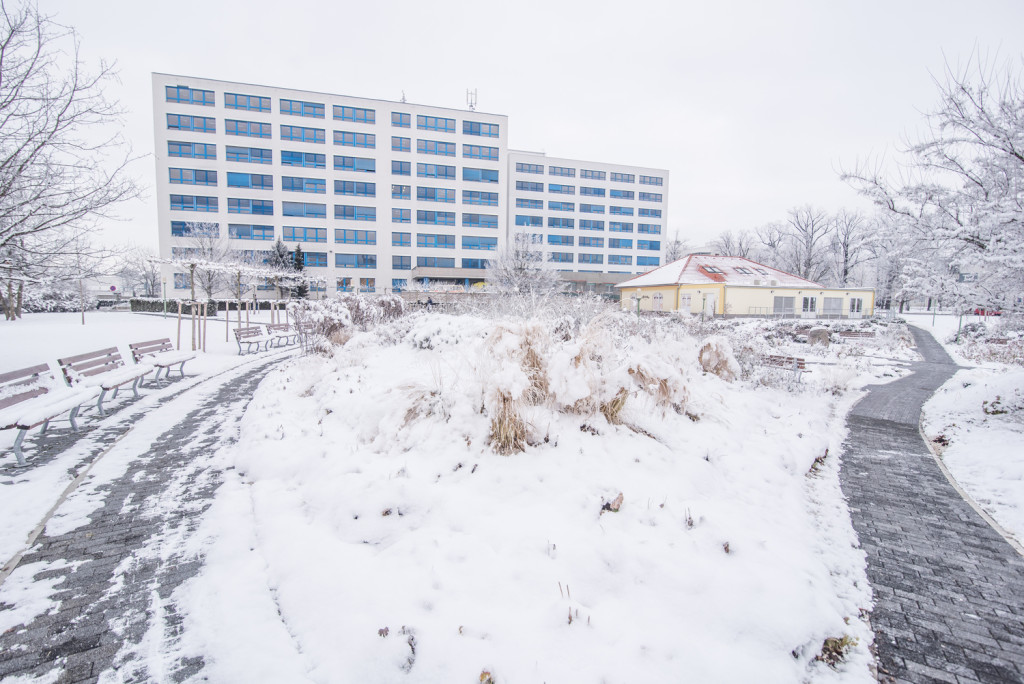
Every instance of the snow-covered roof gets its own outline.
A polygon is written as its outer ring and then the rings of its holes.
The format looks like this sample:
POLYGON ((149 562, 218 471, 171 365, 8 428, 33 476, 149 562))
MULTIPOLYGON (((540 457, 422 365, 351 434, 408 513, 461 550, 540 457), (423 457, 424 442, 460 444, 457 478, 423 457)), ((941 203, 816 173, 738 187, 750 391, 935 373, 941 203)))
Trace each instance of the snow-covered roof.
POLYGON ((690 284, 698 285, 723 283, 731 285, 765 286, 799 286, 821 288, 821 285, 792 274, 740 257, 697 254, 692 254, 686 257, 653 270, 617 285, 618 288, 631 287, 649 287, 690 284))

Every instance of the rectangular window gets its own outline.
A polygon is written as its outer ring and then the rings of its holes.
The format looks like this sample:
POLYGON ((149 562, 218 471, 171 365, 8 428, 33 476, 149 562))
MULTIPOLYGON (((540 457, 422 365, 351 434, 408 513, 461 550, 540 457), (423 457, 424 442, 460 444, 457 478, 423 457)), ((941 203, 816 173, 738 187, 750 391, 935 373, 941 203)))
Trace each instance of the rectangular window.
POLYGON ((632 207, 627 207, 611 206, 608 212, 612 215, 618 215, 631 216, 635 213, 632 207))
POLYGON ((660 209, 640 208, 639 211, 639 216, 643 217, 658 218, 662 218, 662 212, 660 209))
POLYGON ((375 122, 375 110, 348 106, 333 105, 333 118, 337 120, 352 121, 352 122, 374 124, 375 122))
POLYGON ((376 231, 368 230, 336 229, 334 239, 336 243, 349 244, 357 244, 376 245, 376 231))
POLYGON ((574 246, 574 237, 570 235, 547 235, 547 243, 551 245, 568 246, 574 246))
POLYGON ((656 234, 661 235, 661 226, 657 224, 639 223, 637 227, 637 233, 656 234))
POLYGON ((207 90, 193 89, 186 86, 165 86, 166 101, 191 104, 195 104, 205 106, 214 106, 215 102, 214 91, 207 90))
POLYGON ((464 167, 462 177, 463 181, 468 181, 490 183, 499 183, 499 170, 483 169, 464 167))
POLYGON ((376 221, 376 207, 348 205, 334 205, 334 215, 335 219, 358 221, 376 221))
POLYGON ((632 249, 633 245, 633 239, 610 238, 608 242, 609 248, 614 249, 632 249))
POLYGON ((393 184, 391 187, 391 193, 392 199, 396 199, 407 200, 411 198, 411 186, 407 185, 393 184))
POLYGON ((206 222, 198 223, 182 221, 171 221, 171 232, 172 236, 183 237, 189 237, 199 233, 215 237, 219 237, 219 223, 214 223, 206 222))
POLYGON ((499 148, 493 147, 463 144, 463 158, 469 158, 499 161, 499 148))
POLYGON ((605 225, 603 220, 581 219, 579 228, 582 230, 605 231, 605 225))
POLYGON ((608 256, 608 265, 632 265, 632 255, 627 255, 612 254, 608 256))
POLYGON ((499 124, 486 123, 463 120, 463 134, 470 135, 494 138, 499 138, 499 124))
POLYGON ((290 115, 322 119, 325 118, 325 104, 285 99, 280 99, 280 113, 284 115, 290 115))
POLYGON ((561 202, 549 201, 548 205, 548 209, 552 211, 569 211, 571 212, 575 211, 575 203, 569 202, 561 202))
POLYGON ((446 225, 455 226, 455 212, 450 212, 417 210, 417 224, 423 224, 446 225))
POLYGON ((583 213, 588 213, 605 214, 605 205, 585 204, 580 204, 580 211, 583 213))
POLYGON ((833 316, 838 317, 842 315, 843 303, 842 297, 824 297, 822 313, 826 316, 833 316))
POLYGON ((637 248, 640 250, 656 251, 660 250, 660 241, 648 240, 637 240, 637 248))
POLYGON ((633 233, 633 224, 630 222, 616 222, 612 221, 614 222, 609 222, 609 230, 613 232, 620 232, 633 233))
POLYGON ((270 149, 230 146, 226 146, 225 151, 225 156, 227 161, 249 163, 272 164, 272 152, 270 149))
POLYGON ((522 198, 516 198, 516 208, 522 208, 542 210, 544 206, 543 200, 526 199, 522 198))
POLYGON ((372 197, 376 197, 376 184, 371 182, 351 181, 334 180, 334 194, 355 196, 372 197))
POLYGON ((516 163, 516 171, 522 173, 543 174, 544 170, 544 166, 538 164, 516 163))
POLYGON ((494 228, 498 228, 498 216, 496 215, 469 213, 464 213, 462 216, 462 226, 467 227, 494 228))
POLYGON ((548 254, 548 261, 558 263, 572 263, 574 260, 572 253, 552 252, 548 254))
POLYGON ((498 193, 494 192, 477 191, 469 190, 464 190, 462 194, 462 202, 466 204, 477 205, 494 206, 498 206, 498 193))
POLYGON ((582 253, 578 255, 578 263, 585 264, 603 264, 603 254, 594 254, 582 253))
POLYGON ((425 257, 421 256, 417 258, 417 267, 450 268, 455 268, 455 259, 451 257, 425 257))
POLYGON ((286 125, 281 124, 281 140, 288 140, 322 144, 325 142, 325 129, 286 125))
POLYGON ((376 160, 372 158, 365 158, 335 155, 333 163, 335 170, 374 173, 376 160))
POLYGON ((392 278, 392 288, 394 292, 398 293, 403 291, 408 285, 407 279, 402 279, 392 278))
POLYGON ((850 298, 850 313, 853 314, 858 313, 862 313, 863 309, 863 298, 850 298))
POLYGON ((544 183, 535 182, 517 181, 516 184, 516 190, 536 192, 544 192, 544 183))
POLYGON ((216 144, 194 143, 168 141, 168 155, 172 157, 210 159, 216 159, 216 144))
POLYGON ((351 268, 372 269, 376 268, 376 254, 342 254, 340 253, 335 255, 335 266, 341 268, 351 268))
POLYGON ((407 137, 391 136, 391 147, 392 151, 407 152, 411 152, 411 139, 407 137))
POLYGON ((806 296, 802 298, 802 311, 805 313, 816 313, 816 297, 806 297, 806 296))
POLYGON ((639 199, 642 201, 659 202, 663 202, 663 196, 659 193, 655 193, 639 192, 639 199))
POLYGON ((417 153, 454 157, 456 152, 456 147, 454 143, 417 139, 417 153))
POLYGON ((191 279, 188 273, 173 273, 174 283, 174 289, 189 289, 191 286, 191 279))
POLYGON ((236 239, 261 240, 269 241, 274 239, 274 226, 264 225, 236 224, 228 224, 228 237, 236 239))
POLYGON ((775 296, 773 300, 773 314, 782 315, 793 315, 795 312, 795 297, 791 297, 775 296))
POLYGON ((391 173, 394 175, 402 175, 409 176, 411 173, 411 162, 392 161, 391 166, 391 173))
POLYGON ((595 188, 591 187, 581 186, 580 189, 580 194, 584 196, 588 196, 605 197, 605 188, 595 188))
POLYGON ((421 201, 427 201, 455 203, 455 190, 452 189, 427 187, 417 186, 417 199, 421 201))
POLYGON ((663 186, 663 177, 639 175, 639 183, 642 184, 648 185, 663 186))
POLYGON ((393 127, 410 128, 411 122, 411 115, 407 113, 392 112, 391 119, 393 127))
POLYGON ((462 248, 468 250, 480 250, 495 251, 497 246, 497 238, 491 237, 462 236, 462 248))
POLYGON ((281 151, 281 164, 285 166, 324 169, 326 156, 320 153, 315 153, 291 151, 281 151))
POLYGON ((227 186, 234 188, 249 188, 269 190, 273 190, 273 176, 269 175, 232 172, 228 172, 227 177, 227 186))
POLYGON ((323 179, 282 176, 282 190, 290 192, 300 192, 318 194, 325 194, 326 190, 326 181, 323 179))
POLYGON ((273 215, 273 201, 269 200, 260 200, 233 198, 228 198, 228 213, 233 213, 263 215, 273 215))
POLYGON ((417 115, 417 128, 421 130, 432 130, 455 133, 455 120, 447 118, 419 115, 417 115))
POLYGON ((327 228, 307 227, 283 226, 282 241, 327 242, 327 228))
POLYGON ((540 227, 543 225, 542 217, 538 216, 520 215, 516 215, 515 219, 515 223, 517 226, 540 227))
POLYGON ((635 195, 634 191, 630 191, 615 189, 611 189, 609 194, 610 198, 624 199, 633 200, 635 195))
POLYGON ((282 216, 318 218, 326 218, 326 204, 297 202, 286 201, 282 203, 282 216))
POLYGON ((228 135, 271 139, 271 125, 267 123, 263 123, 246 121, 225 119, 225 133, 228 135))
POLYGON ((271 102, 269 97, 264 97, 230 93, 225 93, 225 107, 229 109, 265 112, 271 112, 271 102))
POLYGON ((169 168, 169 182, 173 184, 203 185, 208 186, 217 186, 217 172, 214 170, 202 170, 175 168, 169 168))
POLYGON ((600 237, 595 237, 581 236, 579 239, 579 247, 604 248, 604 238, 600 237))
POLYGON ((616 182, 632 183, 635 182, 635 178, 634 174, 628 174, 624 173, 612 172, 611 175, 611 181, 616 182))
POLYGON ((478 258, 463 258, 461 261, 461 267, 465 269, 487 269, 490 260, 478 258))
POLYGON ((570 229, 574 229, 574 219, 570 218, 565 218, 549 217, 547 224, 549 228, 570 229))
POLYGON ((303 252, 304 262, 304 266, 309 267, 327 267, 328 264, 327 259, 327 253, 317 252, 303 252))
POLYGON ((436 248, 455 249, 455 235, 433 234, 427 234, 417 233, 417 246, 427 248, 436 248))
POLYGON ((424 177, 455 180, 456 167, 444 165, 417 163, 417 177, 424 177))
POLYGON ((606 179, 606 172, 593 170, 581 169, 581 178, 587 179, 598 180, 602 181, 606 179))
POLYGON ((392 246, 404 246, 406 247, 411 246, 411 233, 407 232, 392 232, 392 246))
POLYGON ((553 166, 549 166, 548 171, 549 175, 567 177, 575 177, 576 173, 576 168, 553 166))
POLYGON ((394 208, 392 211, 392 223, 411 223, 411 209, 404 209, 394 208))
POLYGON ((375 292, 375 278, 360 278, 359 283, 359 292, 370 293, 375 292))
POLYGON ((211 117, 171 114, 167 114, 167 129, 174 130, 189 131, 207 133, 216 133, 216 119, 211 117))
POLYGON ((411 270, 411 256, 393 255, 392 260, 392 268, 395 270, 411 270))
POLYGON ((575 186, 569 185, 552 184, 548 184, 548 192, 552 193, 574 195, 575 193, 575 186))
POLYGON ((212 197, 202 196, 176 195, 170 195, 170 208, 173 210, 182 210, 204 212, 218 212, 218 197, 212 197))
MULTIPOLYGON (((342 292, 348 292, 352 291, 352 278, 349 277, 345 278, 337 278, 337 291, 342 292)), ((337 266, 339 261, 336 257, 336 264, 337 266)))
POLYGON ((660 257, 638 256, 636 262, 637 260, 637 266, 658 266, 660 263, 660 257))
POLYGON ((343 131, 334 130, 333 133, 333 140, 335 145, 374 149, 376 146, 375 142, 376 136, 373 134, 343 131))

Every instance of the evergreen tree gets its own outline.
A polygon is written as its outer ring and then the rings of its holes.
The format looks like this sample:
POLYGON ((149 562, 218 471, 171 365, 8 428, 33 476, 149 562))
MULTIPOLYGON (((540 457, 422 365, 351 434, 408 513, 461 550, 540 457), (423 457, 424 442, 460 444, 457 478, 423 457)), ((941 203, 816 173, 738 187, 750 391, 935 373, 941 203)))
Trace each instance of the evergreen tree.
MULTIPOLYGON (((296 245, 295 251, 293 255, 293 270, 300 274, 304 269, 304 256, 300 245, 296 245)), ((292 289, 292 296, 305 299, 308 295, 308 287, 305 281, 300 281, 298 285, 292 289)))

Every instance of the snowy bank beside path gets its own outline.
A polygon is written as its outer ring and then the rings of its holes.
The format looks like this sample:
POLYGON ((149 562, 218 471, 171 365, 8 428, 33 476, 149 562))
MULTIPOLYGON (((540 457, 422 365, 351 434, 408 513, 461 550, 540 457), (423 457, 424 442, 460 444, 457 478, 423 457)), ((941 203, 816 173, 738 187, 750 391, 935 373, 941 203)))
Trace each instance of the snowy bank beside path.
POLYGON ((665 327, 637 331, 623 315, 593 321, 583 332, 430 314, 411 316, 354 337, 331 358, 302 357, 272 372, 259 388, 243 421, 240 442, 223 454, 229 475, 199 530, 205 569, 174 594, 185 618, 181 654, 205 659, 204 676, 214 681, 479 682, 490 672, 495 682, 636 681, 753 682, 870 682, 870 632, 860 615, 871 603, 864 566, 838 485, 838 454, 851 399, 813 386, 756 386, 730 377, 740 371, 727 341, 708 344, 665 327), (835 669, 818 658, 828 638, 855 643, 835 669), (493 443, 500 432, 525 450, 498 456, 493 443))

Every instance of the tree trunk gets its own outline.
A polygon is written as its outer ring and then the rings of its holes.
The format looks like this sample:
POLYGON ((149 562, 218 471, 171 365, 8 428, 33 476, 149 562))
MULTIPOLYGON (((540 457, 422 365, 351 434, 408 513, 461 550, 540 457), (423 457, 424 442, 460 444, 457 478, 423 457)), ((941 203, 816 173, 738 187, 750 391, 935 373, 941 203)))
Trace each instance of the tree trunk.
POLYGON ((15 314, 18 319, 22 318, 23 295, 24 283, 19 281, 17 292, 17 302, 15 310, 15 314))
POLYGON ((84 286, 84 281, 80 279, 79 281, 81 320, 81 324, 85 326, 85 309, 84 286))

